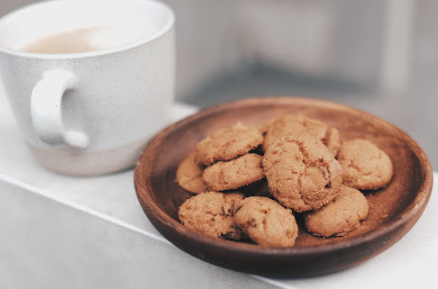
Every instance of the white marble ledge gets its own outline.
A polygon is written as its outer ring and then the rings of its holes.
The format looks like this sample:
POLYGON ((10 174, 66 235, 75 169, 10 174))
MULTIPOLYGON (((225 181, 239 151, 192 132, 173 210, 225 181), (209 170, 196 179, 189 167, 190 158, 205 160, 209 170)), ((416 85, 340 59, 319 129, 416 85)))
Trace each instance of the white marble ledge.
MULTIPOLYGON (((145 216, 137 200, 134 188, 132 170, 112 175, 89 178, 70 177, 51 173, 35 163, 22 141, 11 114, 0 95, 0 210, 5 214, 0 221, 0 288, 57 288, 61 285, 66 288, 137 288, 141 284, 150 284, 145 288, 195 288, 289 288, 338 288, 342 286, 353 286, 357 288, 436 288, 438 284, 438 232, 435 225, 438 215, 438 185, 434 186, 432 197, 426 211, 414 228, 397 244, 373 259, 351 269, 321 277, 294 279, 268 279, 234 272, 211 265, 194 258, 177 249, 159 234, 145 216), (57 242, 69 249, 53 245, 49 241, 55 234, 57 242), (35 216, 44 221, 45 227, 35 223, 35 216), (105 270, 106 282, 99 278, 105 270), (35 234, 29 234, 34 228, 37 226, 35 234), (26 247, 17 250, 18 246, 26 247), (32 243, 26 241, 30 237, 32 243)), ((175 106, 175 120, 197 111, 193 107, 175 106)))

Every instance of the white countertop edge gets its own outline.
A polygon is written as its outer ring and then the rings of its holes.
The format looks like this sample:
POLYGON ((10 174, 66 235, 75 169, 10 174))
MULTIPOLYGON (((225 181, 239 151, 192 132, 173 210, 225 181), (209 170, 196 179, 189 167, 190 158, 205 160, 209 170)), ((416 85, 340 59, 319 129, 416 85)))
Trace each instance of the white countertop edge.
MULTIPOLYGON (((25 183, 13 178, 7 176, 3 174, 0 174, 0 180, 7 183, 23 189, 36 194, 42 197, 77 210, 90 215, 127 229, 131 231, 136 232, 146 237, 166 244, 171 246, 175 246, 162 236, 153 234, 137 227, 129 224, 118 219, 99 212, 74 202, 66 200, 62 198, 54 197, 54 195, 49 193, 45 190, 25 183)), ((264 283, 272 285, 282 289, 298 289, 298 287, 289 284, 285 284, 283 281, 272 279, 258 275, 248 274, 250 276, 264 283)))
POLYGON ((269 279, 269 278, 257 275, 251 275, 251 274, 249 275, 267 284, 269 284, 277 287, 283 289, 298 289, 300 288, 293 285, 287 284, 283 281, 278 280, 274 279, 269 279))
MULTIPOLYGON (((138 233, 147 237, 169 245, 174 247, 174 245, 162 236, 153 234, 115 218, 99 212, 82 205, 60 198, 55 197, 51 194, 47 192, 43 189, 30 185, 15 179, 7 176, 3 174, 0 174, 0 180, 40 195, 40 196, 70 207, 78 210, 90 215, 94 216, 112 223, 119 226, 138 233)), ((249 274, 251 276, 263 282, 285 289, 299 289, 291 284, 285 284, 282 280, 271 279, 261 276, 249 274)), ((438 178, 438 172, 433 172, 433 177, 434 179, 438 178)))
POLYGON ((145 236, 167 244, 174 246, 174 245, 162 236, 153 234, 115 218, 99 212, 95 210, 89 208, 83 205, 60 198, 57 197, 43 189, 27 184, 18 180, 7 176, 3 174, 0 174, 0 180, 24 189, 41 196, 59 203, 81 211, 112 223, 117 225, 139 233, 145 236))

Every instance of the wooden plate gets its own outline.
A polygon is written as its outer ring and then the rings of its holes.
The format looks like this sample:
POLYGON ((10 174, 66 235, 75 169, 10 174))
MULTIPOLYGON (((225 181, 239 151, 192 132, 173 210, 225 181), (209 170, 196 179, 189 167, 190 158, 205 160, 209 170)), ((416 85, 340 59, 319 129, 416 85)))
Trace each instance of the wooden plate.
POLYGON ((298 277, 318 275, 342 270, 363 262, 384 251, 404 236, 415 224, 424 210, 431 194, 433 172, 427 156, 414 140, 394 125, 367 113, 339 104, 319 100, 289 97, 255 98, 227 103, 205 109, 164 129, 149 142, 135 168, 135 187, 139 201, 148 218, 162 235, 179 248, 196 257, 216 265, 238 271, 269 276, 298 277), (273 117, 291 113, 299 113, 322 121, 339 129, 342 140, 365 138, 374 143, 388 154, 393 161, 394 176, 387 188, 375 191, 365 192, 370 208, 369 215, 360 228, 343 237, 321 238, 312 236, 301 226, 295 247, 287 248, 264 248, 253 244, 217 239, 197 233, 179 223, 177 215, 179 206, 192 195, 179 187, 175 182, 175 172, 178 165, 195 147, 200 140, 220 129, 235 124, 238 120, 248 124, 258 125, 273 117))

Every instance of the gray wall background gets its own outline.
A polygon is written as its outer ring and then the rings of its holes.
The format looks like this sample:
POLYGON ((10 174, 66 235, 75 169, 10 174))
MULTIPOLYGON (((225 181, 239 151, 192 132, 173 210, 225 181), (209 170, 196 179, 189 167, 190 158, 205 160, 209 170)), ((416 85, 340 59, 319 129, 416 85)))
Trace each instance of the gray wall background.
MULTIPOLYGON (((430 0, 221 0, 163 0, 175 10, 177 35, 177 74, 176 99, 202 106, 244 97, 274 95, 297 95, 321 98, 337 101, 368 111, 398 125, 417 140, 432 160, 434 167, 438 167, 438 136, 436 129, 438 122, 438 98, 436 94, 438 88, 438 2, 430 0)), ((0 0, 0 16, 4 14, 36 0, 0 0)))

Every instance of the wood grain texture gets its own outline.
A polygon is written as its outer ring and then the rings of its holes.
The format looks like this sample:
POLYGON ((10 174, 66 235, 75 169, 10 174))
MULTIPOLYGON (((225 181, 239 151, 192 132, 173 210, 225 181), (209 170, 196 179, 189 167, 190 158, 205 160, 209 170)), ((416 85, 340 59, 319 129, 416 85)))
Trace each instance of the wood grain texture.
POLYGON ((319 275, 342 270, 363 262, 384 251, 404 236, 414 225, 424 211, 431 194, 433 172, 428 158, 424 152, 412 138, 395 126, 370 114, 339 104, 319 100, 293 97, 268 97, 242 100, 223 104, 205 109, 164 129, 152 139, 144 150, 136 165, 134 178, 137 195, 140 203, 147 216, 160 233, 179 248, 196 257, 216 265, 239 271, 267 276, 290 277, 299 277, 319 275), (249 124, 258 125, 273 117, 290 113, 297 113, 320 120, 329 125, 336 127, 340 132, 341 140, 364 138, 374 143, 389 155, 394 164, 394 177, 386 188, 375 191, 364 192, 370 205, 369 215, 360 228, 343 237, 320 238, 310 235, 303 227, 301 218, 297 216, 300 227, 299 236, 294 247, 288 248, 263 248, 253 244, 216 239, 196 233, 179 223, 177 216, 178 208, 191 194, 181 189, 175 181, 175 173, 178 165, 194 148, 200 140, 220 129, 234 124, 239 121, 249 124))

